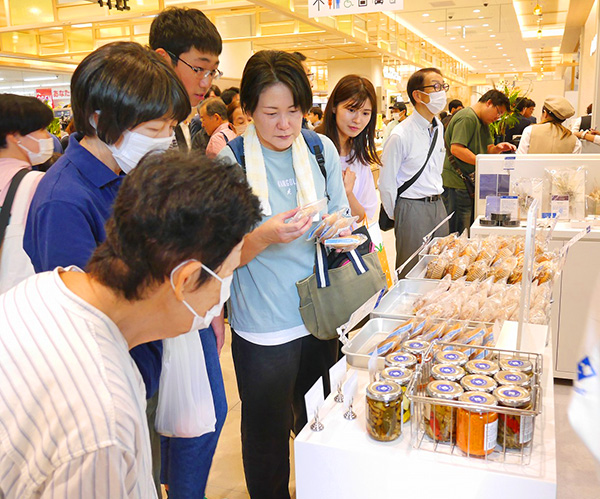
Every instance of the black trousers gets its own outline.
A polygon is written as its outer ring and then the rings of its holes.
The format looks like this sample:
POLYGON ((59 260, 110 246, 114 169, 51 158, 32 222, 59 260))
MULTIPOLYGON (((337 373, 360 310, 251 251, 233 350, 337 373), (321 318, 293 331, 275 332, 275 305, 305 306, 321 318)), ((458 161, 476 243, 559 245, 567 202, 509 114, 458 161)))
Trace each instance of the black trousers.
POLYGON ((325 394, 329 394, 329 369, 337 360, 338 340, 321 341, 311 335, 281 345, 271 346, 260 346, 247 341, 240 337, 232 330, 232 351, 241 405, 241 425, 242 453, 246 482, 251 499, 289 499, 289 477, 290 473, 289 450, 290 430, 297 434, 306 425, 307 419, 304 396, 319 378, 323 377, 325 394))

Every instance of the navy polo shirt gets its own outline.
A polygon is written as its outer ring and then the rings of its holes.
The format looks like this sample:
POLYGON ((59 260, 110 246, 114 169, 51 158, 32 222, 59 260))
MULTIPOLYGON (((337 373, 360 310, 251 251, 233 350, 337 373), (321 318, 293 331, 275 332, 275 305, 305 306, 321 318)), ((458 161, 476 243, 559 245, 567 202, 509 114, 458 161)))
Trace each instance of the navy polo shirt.
MULTIPOLYGON (((32 200, 26 224, 23 245, 37 273, 52 270, 56 267, 74 265, 85 268, 93 252, 106 238, 104 224, 111 214, 113 204, 124 176, 115 174, 112 170, 79 144, 82 135, 72 134, 66 151, 42 178, 32 200)), ((149 398, 158 388, 161 364, 162 341, 158 341, 138 346, 130 351, 143 377, 149 398)))

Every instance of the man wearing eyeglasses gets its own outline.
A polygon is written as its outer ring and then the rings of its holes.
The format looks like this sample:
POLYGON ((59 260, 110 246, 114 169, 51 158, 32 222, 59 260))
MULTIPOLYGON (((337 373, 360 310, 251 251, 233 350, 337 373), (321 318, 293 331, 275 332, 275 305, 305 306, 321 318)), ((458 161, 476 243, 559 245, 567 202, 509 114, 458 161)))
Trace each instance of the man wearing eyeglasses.
MULTIPOLYGON (((222 316, 213 321, 210 328, 199 331, 215 408, 216 422, 215 431, 196 438, 175 438, 161 437, 159 454, 155 454, 156 442, 152 409, 156 407, 157 397, 148 400, 148 415, 153 451, 153 472, 159 471, 162 483, 167 486, 170 499, 203 499, 207 480, 219 436, 227 414, 227 405, 219 357, 219 353, 224 342, 224 325, 222 316), (160 455, 160 447, 162 447, 162 470, 160 455)), ((223 41, 216 28, 200 10, 185 8, 169 8, 162 11, 153 21, 150 29, 149 46, 170 63, 186 89, 192 106, 196 107, 209 91, 212 84, 223 75, 218 68, 223 41)), ((181 140, 178 140, 181 149, 181 140)))
MULTIPOLYGON (((382 161, 383 165, 379 180, 379 186, 383 208, 388 216, 393 219, 396 241, 396 268, 404 263, 422 244, 423 237, 433 230, 447 215, 441 196, 443 189, 441 177, 444 157, 443 129, 440 121, 436 116, 446 105, 446 92, 449 88, 438 68, 426 68, 413 73, 407 83, 407 92, 415 110, 410 116, 395 126, 384 145, 382 161)), ((436 231, 435 236, 443 236, 448 234, 448 228, 445 224, 436 231)), ((404 277, 412 266, 410 262, 401 272, 400 277, 404 277)))
POLYGON ((450 232, 461 232, 465 229, 469 229, 474 220, 474 175, 477 154, 495 154, 515 150, 515 146, 507 142, 494 145, 489 125, 500 118, 510 107, 510 102, 508 98, 503 92, 494 89, 485 93, 473 106, 465 108, 457 112, 449 123, 445 133, 446 151, 446 156, 442 175, 444 188, 443 198, 448 213, 454 212, 454 216, 450 220, 450 232))

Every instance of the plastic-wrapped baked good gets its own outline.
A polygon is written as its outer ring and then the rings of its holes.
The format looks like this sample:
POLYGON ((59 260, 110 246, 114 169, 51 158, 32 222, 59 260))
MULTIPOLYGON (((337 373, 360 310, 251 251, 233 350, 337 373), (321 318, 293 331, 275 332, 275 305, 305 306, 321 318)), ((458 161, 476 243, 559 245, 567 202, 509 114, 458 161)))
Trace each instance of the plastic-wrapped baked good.
POLYGON ((435 255, 439 255, 451 241, 455 240, 458 236, 458 233, 452 233, 433 242, 429 250, 428 254, 435 255))
POLYGON ((338 237, 330 239, 326 239, 323 244, 327 247, 339 250, 344 252, 351 251, 357 248, 366 242, 368 238, 363 234, 354 234, 344 237, 338 237))
POLYGON ((534 280, 536 280, 541 284, 552 281, 556 273, 557 267, 556 261, 552 260, 548 260, 540 263, 536 268, 534 276, 534 280))
POLYGON ((522 265, 517 265, 511 273, 507 281, 508 284, 515 284, 521 282, 522 279, 523 267, 522 265))
POLYGON ((335 238, 345 229, 350 227, 358 220, 358 216, 352 217, 345 217, 343 216, 338 218, 335 222, 327 227, 318 238, 321 242, 327 239, 335 238))
POLYGON ((487 260, 478 260, 480 261, 475 261, 468 266, 466 272, 466 280, 469 281, 482 280, 486 278, 489 266, 487 260))
POLYGON ((466 270, 469 263, 468 257, 463 257, 452 261, 449 263, 444 272, 444 275, 450 275, 453 281, 454 280, 458 279, 464 275, 466 270))
POLYGON ((441 279, 444 275, 445 270, 449 262, 447 258, 441 256, 432 260, 428 263, 426 272, 425 277, 429 279, 441 279))
POLYGON ((500 249, 498 251, 496 255, 492 261, 492 265, 511 256, 513 256, 513 249, 512 247, 507 245, 500 249))
POLYGON ((517 258, 513 256, 510 256, 500 261, 498 261, 490 267, 489 275, 493 276, 496 282, 509 277, 517 264, 517 258))
POLYGON ((327 198, 323 198, 300 207, 298 211, 294 216, 287 220, 287 223, 294 223, 300 220, 305 217, 311 218, 323 210, 327 207, 327 198))
POLYGON ((479 253, 479 241, 475 240, 468 243, 459 253, 459 257, 468 257, 470 265, 475 261, 479 253))

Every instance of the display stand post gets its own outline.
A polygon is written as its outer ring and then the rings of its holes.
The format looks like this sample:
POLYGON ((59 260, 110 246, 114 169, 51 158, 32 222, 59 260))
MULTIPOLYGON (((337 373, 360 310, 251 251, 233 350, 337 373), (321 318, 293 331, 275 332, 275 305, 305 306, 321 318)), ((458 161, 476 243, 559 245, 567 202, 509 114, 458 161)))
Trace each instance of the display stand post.
POLYGON ((537 216, 539 204, 538 200, 534 199, 528 211, 526 235, 525 240, 525 256, 523 266, 522 282, 517 337, 517 350, 520 352, 523 332, 523 329, 529 321, 529 316, 531 296, 531 291, 533 271, 533 266, 535 258, 535 249, 536 243, 535 239, 536 231, 537 216))

